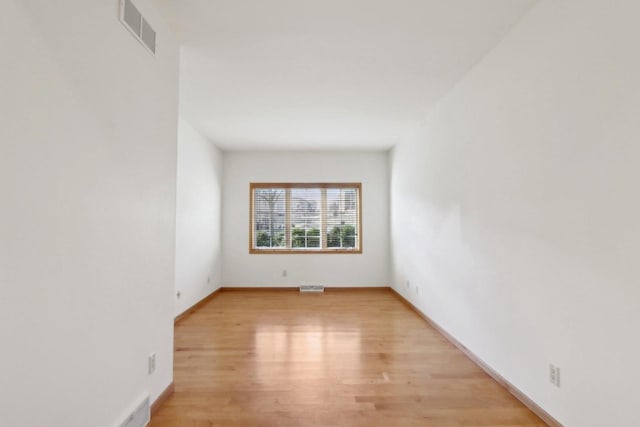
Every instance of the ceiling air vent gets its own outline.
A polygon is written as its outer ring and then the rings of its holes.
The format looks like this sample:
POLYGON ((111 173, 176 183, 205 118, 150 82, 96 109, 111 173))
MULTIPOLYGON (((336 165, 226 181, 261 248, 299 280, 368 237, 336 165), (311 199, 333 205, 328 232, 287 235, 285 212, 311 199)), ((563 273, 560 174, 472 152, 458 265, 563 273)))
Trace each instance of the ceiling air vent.
POLYGON ((155 57, 156 47, 156 32, 144 17, 131 0, 120 0, 120 19, 124 26, 135 36, 137 40, 151 52, 155 57))

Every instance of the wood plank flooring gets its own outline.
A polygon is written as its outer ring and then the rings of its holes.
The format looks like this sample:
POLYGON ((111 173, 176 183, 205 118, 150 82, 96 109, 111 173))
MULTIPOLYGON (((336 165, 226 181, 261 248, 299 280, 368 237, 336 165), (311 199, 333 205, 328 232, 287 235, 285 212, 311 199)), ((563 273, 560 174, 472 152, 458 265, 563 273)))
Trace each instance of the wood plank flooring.
POLYGON ((282 426, 541 426, 545 424, 387 290, 328 291, 323 294, 300 294, 295 291, 260 290, 224 291, 175 326, 175 392, 162 406, 152 420, 150 427, 282 426))

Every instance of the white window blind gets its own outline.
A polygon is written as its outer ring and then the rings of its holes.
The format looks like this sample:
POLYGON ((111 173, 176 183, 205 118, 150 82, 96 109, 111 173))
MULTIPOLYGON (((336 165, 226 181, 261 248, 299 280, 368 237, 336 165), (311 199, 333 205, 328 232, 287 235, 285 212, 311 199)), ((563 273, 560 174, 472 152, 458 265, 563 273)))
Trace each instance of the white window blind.
POLYGON ((302 184, 286 183, 274 184, 252 183, 250 187, 251 195, 250 253, 362 253, 361 221, 361 183, 317 184, 302 184))

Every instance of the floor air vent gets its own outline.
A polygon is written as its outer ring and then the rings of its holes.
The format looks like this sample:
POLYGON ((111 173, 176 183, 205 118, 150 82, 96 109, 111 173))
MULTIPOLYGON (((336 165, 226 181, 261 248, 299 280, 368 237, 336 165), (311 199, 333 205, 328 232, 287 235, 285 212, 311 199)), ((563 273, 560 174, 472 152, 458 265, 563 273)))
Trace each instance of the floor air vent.
POLYGON ((324 292, 324 285, 314 284, 303 284, 299 287, 300 292, 324 292))
POLYGON ((131 0, 120 0, 120 19, 123 24, 135 37, 140 43, 148 49, 154 56, 156 52, 156 32, 144 17, 131 0))
POLYGON ((120 425, 119 427, 145 427, 150 421, 150 403, 149 396, 146 396, 143 400, 127 417, 120 425))

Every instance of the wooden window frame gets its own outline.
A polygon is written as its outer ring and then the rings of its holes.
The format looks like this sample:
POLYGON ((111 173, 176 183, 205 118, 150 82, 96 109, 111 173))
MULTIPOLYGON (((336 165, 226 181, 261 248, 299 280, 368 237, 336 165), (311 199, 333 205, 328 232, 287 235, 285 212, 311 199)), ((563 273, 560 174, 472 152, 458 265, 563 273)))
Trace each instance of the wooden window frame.
POLYGON ((250 201, 249 224, 249 254, 362 254, 363 247, 362 242, 363 229, 362 220, 362 183, 356 183, 259 183, 251 182, 249 194, 250 201), (286 209, 285 230, 286 247, 282 249, 259 249, 253 247, 254 234, 254 190, 262 188, 282 188, 286 189, 285 209, 286 209), (322 190, 322 196, 321 201, 322 205, 321 224, 321 249, 291 249, 291 239, 289 231, 290 225, 290 217, 288 213, 290 210, 290 190, 293 188, 317 188, 322 190), (340 248, 332 249, 326 247, 326 189, 357 188, 357 217, 358 221, 357 248, 351 249, 340 248))

